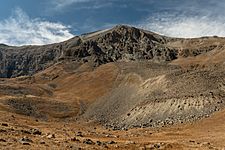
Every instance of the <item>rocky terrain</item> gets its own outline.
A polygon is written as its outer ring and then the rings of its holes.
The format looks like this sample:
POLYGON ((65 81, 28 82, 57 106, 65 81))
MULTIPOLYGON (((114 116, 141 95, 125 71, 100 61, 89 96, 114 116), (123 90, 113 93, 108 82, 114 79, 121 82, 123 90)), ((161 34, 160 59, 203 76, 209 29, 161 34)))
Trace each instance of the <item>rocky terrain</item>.
POLYGON ((77 36, 65 42, 41 46, 30 46, 14 47, 0 44, 0 109, 1 113, 0 142, 2 149, 82 149, 221 149, 225 147, 225 123, 223 118, 225 109, 225 38, 215 37, 205 37, 193 39, 185 39, 165 37, 151 32, 123 25, 118 25, 113 28, 77 36))
MULTIPOLYGON (((221 45, 215 44, 205 45, 200 42, 206 43, 213 40, 213 38, 204 38, 196 43, 200 45, 192 49, 178 47, 173 45, 175 43, 182 45, 183 42, 186 47, 186 40, 164 37, 148 31, 140 30, 136 28, 120 25, 111 29, 83 35, 75 37, 67 41, 60 43, 42 46, 31 46, 13 47, 2 44, 0 47, 1 71, 0 75, 5 78, 14 77, 25 75, 32 75, 38 71, 43 70, 52 65, 63 60, 70 60, 82 63, 91 62, 93 66, 97 66, 111 62, 116 62, 121 60, 125 61, 146 60, 152 60, 160 62, 171 61, 180 57, 196 56, 200 54, 205 53, 214 49, 221 45)), ((188 39, 187 44, 192 41, 188 39)))

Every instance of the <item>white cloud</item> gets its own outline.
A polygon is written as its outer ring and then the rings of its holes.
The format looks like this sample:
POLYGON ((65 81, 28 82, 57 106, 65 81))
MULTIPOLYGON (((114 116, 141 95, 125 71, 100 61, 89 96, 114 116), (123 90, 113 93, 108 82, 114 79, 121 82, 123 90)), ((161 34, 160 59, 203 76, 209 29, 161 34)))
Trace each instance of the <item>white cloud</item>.
MULTIPOLYGON (((72 8, 75 9, 100 9, 100 8, 112 6, 112 2, 117 0, 110 0, 106 1, 100 0, 52 0, 51 3, 52 6, 53 4, 53 9, 52 7, 51 11, 62 11, 69 6, 73 5, 74 4, 80 4, 84 3, 86 4, 78 7, 76 7, 72 8), (93 2, 91 3, 87 4, 89 3, 87 2, 93 2)), ((119 6, 122 7, 126 7, 126 5, 121 5, 123 6, 119 6)))
POLYGON ((37 18, 35 19, 31 19, 24 11, 19 8, 17 8, 12 16, 5 20, 1 21, 0 22, 0 43, 2 43, 12 45, 28 45, 33 44, 37 45, 54 43, 63 41, 73 37, 73 34, 70 33, 69 28, 69 27, 64 25, 60 23, 56 23, 42 20, 37 18))
POLYGON ((137 25, 139 27, 162 34, 168 36, 185 38, 189 38, 207 36, 213 36, 215 35, 224 37, 225 35, 225 20, 221 17, 204 16, 196 15, 198 16, 188 15, 183 15, 164 13, 166 14, 159 14, 152 17, 147 18, 146 20, 137 25))
POLYGON ((80 3, 92 1, 93 0, 53 0, 52 2, 55 7, 55 9, 61 9, 72 4, 76 3, 80 3))

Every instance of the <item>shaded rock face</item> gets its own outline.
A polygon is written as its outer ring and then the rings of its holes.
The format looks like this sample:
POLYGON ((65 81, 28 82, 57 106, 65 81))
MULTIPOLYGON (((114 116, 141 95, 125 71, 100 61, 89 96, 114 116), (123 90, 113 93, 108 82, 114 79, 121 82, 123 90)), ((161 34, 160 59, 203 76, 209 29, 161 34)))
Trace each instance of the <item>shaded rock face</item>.
MULTIPOLYGON (((90 62, 94 66, 98 66, 109 62, 113 62, 121 60, 125 61, 144 60, 151 60, 161 62, 175 60, 178 56, 179 51, 178 49, 167 46, 167 42, 179 39, 174 39, 161 36, 151 32, 146 31, 131 27, 121 25, 113 28, 109 30, 101 31, 96 32, 75 37, 65 42, 42 46, 31 46, 13 47, 1 44, 0 49, 0 77, 7 78, 20 76, 25 75, 31 75, 39 71, 44 69, 57 62, 64 60, 70 60, 79 62, 83 63, 90 62)), ((189 54, 188 50, 184 55, 185 57, 189 54)), ((202 53, 200 51, 198 54, 202 53)))
POLYGON ((170 49, 162 44, 166 43, 166 38, 150 33, 146 33, 138 29, 124 26, 118 26, 110 31, 105 33, 98 36, 93 36, 89 35, 81 37, 83 40, 83 42, 79 42, 78 46, 72 48, 67 50, 65 56, 79 59, 81 58, 85 61, 92 61, 96 65, 104 64, 104 63, 117 61, 118 60, 129 60, 156 59, 160 61, 169 61, 177 58, 177 50, 170 49))
POLYGON ((6 78, 19 76, 24 75, 31 75, 40 70, 44 69, 48 66, 54 63, 59 56, 60 52, 60 49, 56 46, 58 45, 52 45, 48 46, 35 46, 15 47, 5 47, 4 49, 0 49, 0 77, 6 78))

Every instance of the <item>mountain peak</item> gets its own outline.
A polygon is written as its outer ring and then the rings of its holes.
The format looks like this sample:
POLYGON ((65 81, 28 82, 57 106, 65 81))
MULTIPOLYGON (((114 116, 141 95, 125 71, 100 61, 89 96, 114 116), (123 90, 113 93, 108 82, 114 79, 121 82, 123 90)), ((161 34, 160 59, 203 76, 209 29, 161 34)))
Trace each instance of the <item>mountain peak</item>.
POLYGON ((113 29, 122 29, 120 28, 127 29, 135 28, 132 26, 123 24, 119 24, 115 26, 114 25, 113 29))
MULTIPOLYGON (((175 59, 180 55, 187 57, 199 55, 205 51, 209 51, 215 48, 215 46, 204 47, 200 52, 198 49, 188 51, 184 49, 186 41, 191 42, 190 40, 171 38, 166 37, 147 31, 126 25, 118 25, 110 29, 107 29, 77 36, 67 41, 50 45, 38 46, 30 46, 16 47, 6 46, 3 44, 0 45, 1 49, 0 54, 0 60, 2 60, 2 66, 0 77, 14 77, 24 75, 31 75, 50 66, 51 65, 62 60, 68 61, 72 60, 82 64, 87 62, 94 66, 97 66, 111 62, 124 61, 137 61, 148 60, 160 62, 169 62, 175 59), (184 50, 180 50, 179 42, 184 50)), ((201 40, 194 39, 197 43, 201 40)), ((201 39, 204 40, 211 40, 209 39, 201 39)))

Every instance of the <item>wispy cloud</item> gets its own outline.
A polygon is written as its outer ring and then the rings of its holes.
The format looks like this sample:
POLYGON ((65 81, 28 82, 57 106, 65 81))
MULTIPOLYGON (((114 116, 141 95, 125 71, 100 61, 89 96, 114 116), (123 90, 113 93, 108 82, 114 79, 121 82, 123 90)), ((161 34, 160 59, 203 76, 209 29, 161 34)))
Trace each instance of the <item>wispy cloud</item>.
POLYGON ((157 12, 147 14, 146 18, 138 23, 137 23, 139 27, 157 32, 168 36, 179 37, 189 37, 187 38, 193 37, 212 36, 216 35, 225 37, 225 17, 224 19, 225 11, 225 1, 206 0, 208 1, 198 0, 188 1, 172 0, 168 0, 164 3, 159 3, 155 1, 157 8, 157 12))
POLYGON ((95 0, 53 0, 52 3, 54 5, 55 9, 61 9, 72 4, 77 3, 81 3, 93 1, 95 0))
POLYGON ((225 35, 225 22, 224 18, 220 17, 213 17, 209 15, 203 16, 205 15, 196 15, 198 16, 190 15, 177 15, 169 13, 164 13, 166 14, 159 14, 155 16, 152 16, 143 21, 136 26, 149 30, 168 36, 176 37, 189 38, 207 36, 213 36, 215 35, 224 37, 225 35))
MULTIPOLYGON (((72 8, 78 10, 85 9, 97 9, 104 8, 112 6, 114 2, 122 1, 120 0, 106 0, 108 1, 100 0, 51 0, 50 2, 53 7, 51 10, 52 11, 64 11, 67 7, 74 6, 76 6, 72 8)), ((121 5, 118 7, 128 7, 125 5, 121 5)))
POLYGON ((33 44, 37 45, 53 43, 63 41, 73 37, 73 33, 72 35, 69 30, 69 26, 66 26, 60 23, 56 23, 43 20, 42 20, 38 18, 33 19, 28 16, 22 9, 18 8, 14 11, 14 12, 12 16, 5 20, 1 21, 0 22, 0 43, 3 43, 11 45, 28 45, 33 44))

